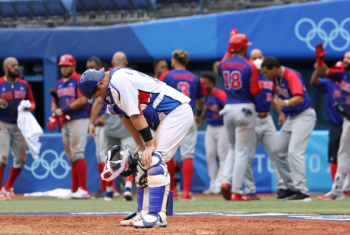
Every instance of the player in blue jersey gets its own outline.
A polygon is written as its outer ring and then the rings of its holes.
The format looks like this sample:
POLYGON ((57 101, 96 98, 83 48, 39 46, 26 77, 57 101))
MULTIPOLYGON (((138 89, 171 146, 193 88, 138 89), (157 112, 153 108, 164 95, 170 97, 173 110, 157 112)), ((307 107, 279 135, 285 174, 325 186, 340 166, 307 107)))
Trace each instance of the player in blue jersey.
MULTIPOLYGON (((314 86, 324 93, 325 93, 327 112, 328 119, 330 124, 329 129, 328 155, 328 160, 330 164, 330 171, 332 182, 334 182, 334 178, 337 170, 337 153, 339 149, 340 139, 342 131, 343 117, 341 113, 336 110, 333 106, 336 103, 340 104, 341 91, 339 86, 339 82, 333 82, 328 78, 319 78, 318 70, 315 70, 312 75, 310 80, 310 84, 314 86)), ((333 67, 338 69, 343 70, 343 65, 342 61, 338 61, 333 67)))
POLYGON ((277 169, 285 184, 287 189, 284 193, 277 196, 278 200, 311 201, 307 184, 304 154, 312 132, 316 123, 316 114, 312 106, 312 102, 303 83, 302 77, 299 72, 285 66, 281 66, 277 59, 273 57, 266 57, 261 66, 261 70, 268 79, 273 81, 276 95, 274 95, 273 101, 278 110, 281 109, 279 117, 279 123, 283 124, 279 135, 276 139, 272 153, 273 157, 276 161, 277 169), (286 156, 289 155, 290 161, 290 165, 286 156))
MULTIPOLYGON (((343 61, 344 63, 344 68, 343 72, 338 69, 329 69, 325 64, 321 67, 317 66, 317 71, 320 76, 324 76, 330 78, 334 82, 339 82, 341 92, 340 101, 339 105, 342 107, 343 111, 344 121, 343 119, 342 132, 339 148, 337 156, 337 170, 332 187, 332 190, 328 193, 324 195, 317 197, 321 200, 343 200, 344 198, 343 186, 345 178, 349 175, 350 169, 350 144, 349 146, 350 138, 350 75, 350 50, 345 53, 343 61)), ((315 49, 318 51, 320 47, 315 49)), ((323 47, 322 50, 323 53, 323 47)))
POLYGON ((82 74, 79 85, 79 89, 84 96, 88 98, 95 97, 102 97, 108 105, 108 110, 119 116, 137 144, 137 148, 134 154, 138 153, 142 158, 142 163, 137 160, 138 164, 135 180, 137 184, 138 198, 138 211, 121 222, 121 225, 130 225, 136 227, 167 227, 166 207, 168 200, 170 181, 170 177, 165 163, 171 160, 184 138, 186 134, 192 125, 193 114, 189 105, 190 99, 178 91, 157 80, 138 71, 124 67, 118 67, 106 72, 102 68, 100 71, 92 70, 88 70, 82 74))
MULTIPOLYGON (((191 99, 190 106, 193 108, 197 101, 197 113, 194 118, 193 124, 186 136, 180 147, 180 151, 182 164, 182 171, 183 187, 182 200, 187 201, 191 201, 195 199, 190 194, 190 188, 194 169, 193 166, 194 152, 197 139, 197 127, 199 127, 201 123, 201 116, 204 106, 204 96, 206 92, 197 75, 194 74, 187 70, 186 71, 186 66, 189 62, 189 55, 186 51, 180 50, 175 50, 172 54, 171 65, 173 69, 162 74, 159 80, 176 89, 191 99)), ((175 175, 175 165, 172 159, 168 164, 169 171, 171 176, 175 175)), ((175 189, 175 177, 172 177, 171 190, 174 194, 174 198, 177 198, 177 193, 175 189)))
POLYGON ((28 82, 18 77, 19 75, 18 61, 13 57, 9 57, 4 60, 3 65, 5 76, 0 78, 0 186, 1 188, 5 168, 8 163, 9 150, 11 150, 13 157, 13 165, 11 169, 10 174, 6 183, 0 190, 0 200, 8 200, 16 199, 13 188, 12 186, 24 167, 26 160, 26 142, 20 130, 17 125, 18 110, 17 108, 22 100, 29 100, 31 104, 31 108, 25 111, 31 111, 35 109, 35 103, 31 88, 28 82))
POLYGON ((205 101, 205 112, 202 113, 202 119, 207 118, 208 124, 206 129, 205 140, 205 147, 207 162, 208 171, 210 179, 209 189, 205 190, 203 194, 221 194, 221 189, 220 189, 223 178, 223 171, 225 160, 227 155, 228 147, 228 141, 225 128, 223 124, 223 117, 219 113, 223 108, 225 103, 226 97, 226 93, 222 90, 215 87, 215 78, 213 74, 208 72, 201 74, 200 79, 203 85, 207 92, 207 95, 204 97, 205 101))
POLYGON ((250 157, 254 149, 253 140, 255 133, 255 114, 254 96, 258 94, 261 90, 258 81, 258 71, 253 63, 245 58, 248 50, 247 46, 252 44, 248 40, 247 36, 243 34, 236 34, 230 37, 229 49, 233 56, 220 63, 218 70, 223 79, 224 87, 226 94, 226 100, 224 109, 220 112, 223 114, 224 123, 229 142, 229 149, 225 164, 223 176, 224 178, 221 188, 223 196, 226 200, 237 201, 250 201, 251 199, 243 194, 243 185, 244 177, 250 157))
POLYGON ((61 56, 58 64, 62 77, 62 78, 56 82, 55 91, 57 93, 58 99, 53 98, 52 103, 52 111, 54 115, 60 118, 62 129, 62 136, 65 152, 72 166, 72 182, 71 193, 61 199, 80 198, 90 198, 86 185, 87 177, 87 165, 84 157, 84 153, 87 140, 87 133, 89 121, 89 111, 88 100, 79 92, 78 87, 79 80, 81 75, 75 71, 76 66, 76 62, 73 56, 67 54, 61 56))
MULTIPOLYGON (((256 115, 255 136, 254 140, 256 150, 260 141, 262 144, 271 162, 277 183, 277 194, 283 193, 286 188, 276 168, 276 164, 272 154, 272 149, 274 145, 276 136, 276 128, 270 114, 271 104, 272 98, 274 94, 273 82, 267 79, 260 71, 262 62, 264 58, 262 52, 258 49, 253 49, 250 54, 250 61, 252 61, 259 71, 259 84, 262 89, 258 95, 254 97, 257 116, 256 115)), ((256 193, 255 181, 253 176, 252 169, 252 164, 254 159, 255 151, 250 157, 248 166, 244 181, 245 187, 245 191, 246 195, 254 200, 260 200, 256 193)))

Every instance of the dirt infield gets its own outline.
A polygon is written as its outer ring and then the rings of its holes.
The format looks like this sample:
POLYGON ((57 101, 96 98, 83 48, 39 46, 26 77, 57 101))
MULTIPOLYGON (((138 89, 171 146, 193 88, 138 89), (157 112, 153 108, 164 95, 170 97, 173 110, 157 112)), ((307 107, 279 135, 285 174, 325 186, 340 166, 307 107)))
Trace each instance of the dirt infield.
POLYGON ((232 218, 222 217, 179 216, 172 216, 168 217, 168 228, 136 229, 132 227, 123 227, 119 226, 119 222, 125 216, 107 216, 95 215, 91 216, 55 215, 2 215, 0 218, 0 234, 296 234, 350 234, 350 227, 349 223, 341 222, 280 219, 243 218, 237 217, 232 218))

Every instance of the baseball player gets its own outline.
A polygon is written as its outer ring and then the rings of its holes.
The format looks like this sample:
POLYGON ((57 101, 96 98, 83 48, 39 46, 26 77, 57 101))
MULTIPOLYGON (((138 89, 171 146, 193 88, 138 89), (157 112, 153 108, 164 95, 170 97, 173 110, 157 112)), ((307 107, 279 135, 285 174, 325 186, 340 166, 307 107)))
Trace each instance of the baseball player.
MULTIPOLYGON (((100 111, 96 113, 96 109, 91 109, 90 120, 90 125, 95 125, 95 135, 90 135, 91 138, 95 140, 96 152, 98 167, 99 176, 103 171, 105 164, 105 146, 104 123, 104 118, 106 110, 106 104, 103 105, 100 111)), ((88 69, 100 70, 102 68, 102 64, 100 59, 96 57, 92 57, 87 60, 86 67, 88 69)), ((104 180, 99 177, 101 186, 97 193, 93 196, 96 198, 101 198, 105 196, 106 190, 106 185, 104 180)), ((94 104, 96 99, 94 99, 94 104)), ((102 98, 97 98, 100 99, 102 98)))
MULTIPOLYGON (((105 142, 106 143, 105 148, 116 145, 129 145, 131 148, 136 149, 136 145, 133 139, 118 117, 106 113, 104 126, 108 126, 108 128, 104 128, 105 142)), ((96 118, 101 111, 104 105, 104 103, 101 98, 97 98, 93 106, 90 121, 89 130, 90 136, 96 135, 95 126, 91 121, 91 120, 96 118)), ((113 67, 127 67, 128 63, 125 53, 121 52, 116 52, 113 56, 111 63, 113 67)), ((114 181, 106 182, 104 181, 106 185, 106 191, 104 197, 105 201, 111 201, 114 197, 118 197, 119 194, 114 185, 114 181)), ((128 176, 126 180, 124 191, 124 199, 128 201, 132 201, 132 194, 133 176, 128 176)))
MULTIPOLYGON (((182 174, 183 186, 182 201, 192 201, 196 199, 190 195, 190 188, 194 169, 193 166, 194 152, 197 139, 197 129, 201 124, 201 116, 204 106, 204 96, 206 92, 198 77, 194 74, 185 69, 189 61, 189 54, 183 50, 176 50, 172 52, 171 65, 173 69, 162 74, 159 80, 176 89, 191 99, 190 106, 193 108, 197 100, 197 113, 194 118, 192 126, 180 146, 180 152, 182 164, 182 174)), ((177 199, 177 193, 175 187, 175 164, 173 160, 168 162, 169 172, 172 178, 171 187, 174 197, 174 199, 177 199)))
POLYGON ((0 200, 16 199, 13 188, 12 186, 24 167, 26 160, 26 142, 20 130, 17 125, 18 112, 17 108, 22 100, 29 100, 31 104, 31 108, 25 111, 31 111, 35 109, 35 103, 31 88, 28 82, 18 77, 19 75, 18 61, 13 57, 9 57, 4 60, 3 65, 5 76, 0 78, 0 186, 1 188, 5 168, 8 162, 9 150, 11 149, 13 157, 13 164, 7 181, 0 191, 0 200))
POLYGON ((297 201, 311 201, 306 181, 305 164, 304 154, 312 132, 316 123, 316 114, 312 106, 312 102, 307 92, 300 74, 296 71, 285 66, 281 66, 276 58, 272 57, 266 57, 261 66, 261 70, 268 79, 273 81, 276 93, 273 98, 274 105, 283 112, 279 112, 279 123, 283 123, 279 136, 275 139, 274 146, 271 155, 271 159, 275 159, 277 169, 287 188, 285 192, 277 196, 277 199, 282 200, 287 199, 297 201), (289 154, 290 162, 290 170, 287 156, 289 154))
MULTIPOLYGON (((256 120, 255 130, 256 138, 254 139, 256 148, 257 149, 259 142, 261 142, 270 159, 274 172, 277 183, 276 191, 278 195, 284 192, 286 188, 276 168, 275 159, 272 159, 273 155, 271 153, 276 134, 276 129, 270 114, 270 108, 272 99, 274 92, 273 86, 273 82, 268 80, 261 72, 260 74, 261 67, 264 57, 260 49, 253 49, 250 54, 250 60, 257 68, 259 72, 259 84, 262 89, 258 95, 254 97, 256 108, 257 115, 256 120)), ((253 176, 252 169, 252 164, 254 159, 255 153, 251 156, 248 166, 244 181, 245 187, 245 194, 253 200, 260 200, 256 193, 255 181, 253 176)))
POLYGON ((219 111, 223 109, 225 103, 226 97, 226 93, 222 90, 215 87, 215 76, 211 73, 203 73, 200 78, 203 85, 207 92, 207 95, 204 97, 205 101, 205 112, 203 112, 201 117, 202 119, 207 118, 208 124, 206 129, 205 140, 205 148, 207 161, 207 165, 210 179, 210 185, 209 189, 205 190, 202 194, 220 194, 221 192, 220 186, 221 188, 223 169, 224 165, 227 154, 228 148, 228 141, 225 128, 224 128, 222 116, 219 115, 219 111))
POLYGON ((62 78, 56 82, 55 91, 57 93, 58 99, 53 98, 52 103, 52 111, 56 117, 60 118, 63 143, 66 155, 71 163, 72 184, 71 193, 61 199, 80 198, 89 198, 90 196, 87 190, 86 182, 87 180, 87 165, 84 156, 84 152, 87 140, 86 131, 88 130, 89 118, 89 113, 88 100, 82 96, 78 89, 78 83, 81 75, 75 71, 76 65, 76 60, 72 55, 66 54, 60 57, 58 65, 62 78), (66 116, 70 116, 69 120, 67 120, 66 116))
MULTIPOLYGON (((345 54, 343 59, 344 65, 344 70, 339 72, 339 69, 330 69, 325 65, 323 61, 323 57, 318 58, 317 68, 316 68, 319 75, 331 78, 332 82, 339 82, 341 92, 340 101, 339 105, 341 106, 344 118, 343 122, 342 131, 339 148, 337 155, 337 169, 331 191, 325 194, 318 197, 321 200, 344 200, 343 184, 345 179, 350 172, 350 145, 348 144, 350 140, 350 100, 350 57, 350 49, 345 54)), ((324 54, 322 44, 316 48, 316 54, 324 54)))
POLYGON ((138 196, 138 212, 131 215, 121 222, 121 225, 132 225, 135 227, 167 227, 166 212, 166 206, 168 198, 170 181, 170 177, 165 163, 171 159, 174 155, 181 142, 192 125, 192 111, 189 105, 190 99, 176 90, 157 80, 144 74, 129 68, 122 67, 118 67, 106 72, 102 68, 100 71, 92 70, 88 70, 83 74, 79 85, 79 89, 84 96, 88 98, 95 97, 103 97, 105 102, 109 105, 108 109, 121 117, 122 122, 131 134, 137 145, 135 153, 139 153, 139 151, 145 149, 141 154, 143 166, 147 169, 147 178, 136 176, 138 196), (140 179, 147 179, 148 187, 140 187, 146 181, 140 179), (152 137, 151 128, 154 133, 154 138, 152 137))
MULTIPOLYGON (((331 178, 334 183, 334 179, 337 169, 337 154, 339 147, 341 134, 342 132, 343 117, 340 112, 337 111, 332 105, 336 103, 340 104, 341 102, 340 97, 341 99, 341 91, 339 87, 339 82, 333 82, 327 78, 319 78, 318 70, 315 70, 312 75, 309 83, 317 88, 321 91, 325 93, 326 104, 327 110, 327 115, 330 123, 329 130, 328 155, 328 160, 330 164, 330 168, 331 178)), ((343 70, 343 62, 339 60, 332 68, 337 69, 343 70)))
POLYGON ((220 113, 224 115, 224 123, 229 142, 229 150, 226 158, 224 172, 224 179, 221 188, 223 196, 226 200, 237 201, 250 201, 251 199, 243 194, 243 185, 244 177, 250 157, 254 148, 254 143, 251 141, 255 135, 254 127, 255 127, 255 114, 254 96, 258 94, 261 90, 258 81, 258 71, 253 63, 245 58, 248 49, 247 45, 251 45, 246 35, 242 34, 236 34, 230 37, 229 49, 233 56, 219 64, 218 71, 223 79, 224 87, 226 94, 226 100, 224 109, 220 113))
POLYGON ((164 71, 165 72, 169 70, 168 67, 168 65, 166 60, 162 58, 157 58, 159 59, 155 59, 153 63, 154 75, 154 77, 158 79, 161 75, 164 71))

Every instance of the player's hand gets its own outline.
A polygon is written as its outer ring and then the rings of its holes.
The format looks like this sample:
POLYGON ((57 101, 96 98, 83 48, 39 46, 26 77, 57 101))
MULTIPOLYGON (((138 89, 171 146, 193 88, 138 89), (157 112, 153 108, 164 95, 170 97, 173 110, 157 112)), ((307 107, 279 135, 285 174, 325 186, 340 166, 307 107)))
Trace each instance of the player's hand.
POLYGON ((275 96, 274 101, 275 105, 280 109, 284 107, 285 105, 284 101, 277 96, 275 96))
POLYGON ((95 129, 95 125, 91 123, 89 126, 89 134, 92 139, 95 139, 96 133, 95 129))
POLYGON ((55 110, 55 115, 58 117, 62 116, 63 114, 62 110, 63 109, 59 108, 55 110))
POLYGON ((201 117, 196 115, 194 118, 195 118, 195 121, 196 123, 198 129, 201 125, 202 120, 201 117))
POLYGON ((8 102, 4 99, 0 98, 0 107, 2 108, 6 108, 8 106, 8 102))
POLYGON ((325 52, 323 48, 323 43, 318 43, 315 47, 315 55, 317 59, 323 59, 323 57, 327 54, 329 53, 327 52, 325 52))
POLYGON ((95 121, 94 124, 97 126, 103 126, 104 124, 104 115, 99 116, 95 121))
POLYGON ((284 112, 281 112, 279 116, 278 123, 278 125, 283 125, 285 122, 285 116, 284 112))
POLYGON ((156 149, 154 144, 153 143, 146 146, 146 149, 147 150, 143 151, 142 156, 142 162, 145 167, 148 168, 151 166, 152 160, 152 154, 154 153, 155 149, 156 149))

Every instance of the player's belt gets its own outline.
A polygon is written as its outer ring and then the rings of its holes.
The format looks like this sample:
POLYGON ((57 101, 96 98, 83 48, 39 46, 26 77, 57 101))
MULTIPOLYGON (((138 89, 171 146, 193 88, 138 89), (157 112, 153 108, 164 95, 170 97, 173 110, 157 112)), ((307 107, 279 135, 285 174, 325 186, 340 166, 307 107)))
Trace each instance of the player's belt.
POLYGON ((259 113, 256 115, 260 118, 267 118, 265 117, 269 116, 269 112, 261 112, 263 113, 259 113))

